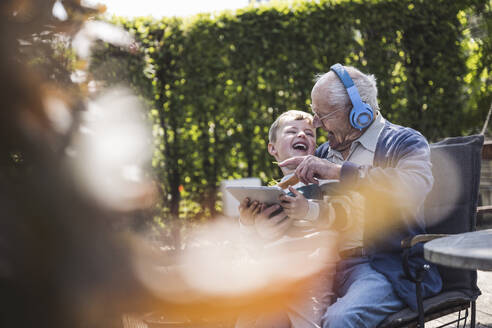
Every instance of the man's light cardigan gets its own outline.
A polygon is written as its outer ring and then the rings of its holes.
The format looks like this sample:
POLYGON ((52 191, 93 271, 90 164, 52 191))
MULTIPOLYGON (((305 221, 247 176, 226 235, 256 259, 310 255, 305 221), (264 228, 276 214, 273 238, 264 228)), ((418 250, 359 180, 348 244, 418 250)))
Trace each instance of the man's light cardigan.
MULTIPOLYGON (((396 125, 386 121, 383 128, 379 134, 374 155, 373 165, 359 165, 349 161, 344 162, 342 166, 340 181, 345 187, 356 190, 361 190, 372 199, 379 197, 398 206, 391 219, 399 223, 375 238, 364 238, 364 247, 367 251, 373 268, 386 276, 398 294, 412 309, 416 310, 415 284, 405 279, 402 264, 402 249, 400 245, 402 239, 413 235, 425 233, 425 224, 423 214, 423 207, 425 199, 432 187, 433 181, 430 158, 430 148, 425 138, 418 132, 412 129, 396 125)), ((426 272, 422 285, 424 298, 438 293, 442 287, 442 282, 436 267, 423 259, 423 245, 417 245, 411 250, 410 263, 411 268, 426 263, 432 268, 426 272)), ((365 225, 365 232, 375 221, 370 222, 371 213, 376 213, 378 204, 365 203, 368 209, 365 225)), ((316 157, 327 158, 330 149, 328 141, 316 149, 316 157)))

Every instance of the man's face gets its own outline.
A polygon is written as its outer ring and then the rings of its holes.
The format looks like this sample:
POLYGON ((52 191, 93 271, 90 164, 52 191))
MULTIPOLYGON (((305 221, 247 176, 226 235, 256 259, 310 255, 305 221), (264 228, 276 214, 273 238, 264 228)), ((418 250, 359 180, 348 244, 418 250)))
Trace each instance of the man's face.
POLYGON ((314 117, 313 124, 315 128, 321 128, 328 133, 328 140, 332 148, 338 150, 344 148, 348 138, 349 134, 353 132, 353 128, 350 126, 347 110, 333 107, 327 100, 321 88, 315 86, 311 94, 312 102, 312 109, 314 117), (326 119, 322 117, 327 116, 326 119))
POLYGON ((315 127, 306 120, 291 120, 283 122, 277 133, 277 138, 275 143, 269 143, 268 149, 270 154, 279 162, 295 156, 300 156, 313 155, 316 147, 316 136, 315 127))

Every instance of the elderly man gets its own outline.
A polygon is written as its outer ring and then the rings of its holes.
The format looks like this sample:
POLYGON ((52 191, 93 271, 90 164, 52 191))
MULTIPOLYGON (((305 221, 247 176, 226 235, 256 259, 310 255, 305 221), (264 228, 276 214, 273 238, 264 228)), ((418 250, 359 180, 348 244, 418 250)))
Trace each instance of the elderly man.
MULTIPOLYGON (((400 241, 406 237, 425 232, 422 211, 424 201, 433 184, 430 159, 430 150, 426 140, 418 131, 393 124, 384 119, 379 110, 375 77, 361 73, 358 69, 337 64, 331 67, 331 71, 318 77, 311 93, 315 127, 320 127, 328 133, 328 142, 318 147, 315 156, 295 157, 282 162, 280 166, 296 167, 296 174, 303 183, 317 183, 318 179, 337 179, 348 189, 360 192, 365 198, 366 213, 363 224, 357 221, 351 223, 349 216, 344 223, 336 226, 355 224, 362 225, 359 230, 364 234, 359 243, 352 243, 349 248, 340 250, 341 261, 336 268, 335 289, 338 298, 327 310, 323 318, 323 327, 375 327, 388 315, 398 311, 407 305, 416 309, 415 290, 413 284, 403 278, 400 241)), ((442 284, 437 268, 431 266, 424 279, 423 288, 424 298, 440 292, 442 284)), ((424 263, 421 246, 416 246, 410 258, 411 265, 420 265, 424 263)), ((349 229, 350 234, 358 230, 349 229)))

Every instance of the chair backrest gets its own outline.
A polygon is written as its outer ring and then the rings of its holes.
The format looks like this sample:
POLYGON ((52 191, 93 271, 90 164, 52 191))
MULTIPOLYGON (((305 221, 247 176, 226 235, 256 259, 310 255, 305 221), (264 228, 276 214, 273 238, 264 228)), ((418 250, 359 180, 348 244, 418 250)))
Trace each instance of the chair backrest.
MULTIPOLYGON (((433 188, 426 201, 424 210, 428 233, 440 233, 453 234, 474 231, 476 226, 476 211, 478 203, 478 195, 480 179, 481 161, 481 153, 484 140, 483 134, 471 136, 447 138, 431 145, 431 159, 433 166, 432 170, 435 179, 433 188)), ((438 267, 443 279, 443 291, 454 290, 461 290, 471 297, 477 297, 480 293, 476 283, 477 275, 475 271, 438 267)))

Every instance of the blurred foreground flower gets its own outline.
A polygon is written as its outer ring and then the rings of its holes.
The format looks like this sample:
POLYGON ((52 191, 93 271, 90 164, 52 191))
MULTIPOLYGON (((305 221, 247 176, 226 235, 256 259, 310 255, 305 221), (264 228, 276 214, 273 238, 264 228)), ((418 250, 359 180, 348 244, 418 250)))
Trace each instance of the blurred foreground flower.
POLYGON ((326 268, 328 262, 332 267, 338 258, 336 250, 336 234, 328 231, 320 231, 301 238, 285 237, 267 245, 255 238, 244 234, 233 220, 225 219, 207 224, 195 231, 186 249, 179 253, 166 258, 165 254, 155 254, 151 256, 140 248, 136 247, 137 252, 133 257, 137 274, 143 284, 159 298, 170 303, 186 308, 188 313, 199 316, 213 313, 218 316, 224 316, 227 310, 242 309, 255 310, 266 310, 279 307, 303 292, 302 283, 326 268))
POLYGON ((99 40, 112 44, 111 45, 129 48, 133 43, 133 39, 129 33, 122 28, 110 24, 105 22, 97 21, 87 21, 80 31, 76 34, 72 42, 73 47, 79 57, 86 60, 90 59, 91 49, 94 41, 99 40))
POLYGON ((116 88, 105 92, 88 104, 88 111, 84 114, 83 122, 79 131, 75 136, 69 151, 72 156, 72 163, 80 186, 100 203, 115 210, 128 211, 148 207, 154 202, 156 190, 146 170, 149 166, 152 153, 150 128, 147 124, 141 103, 129 90, 122 88, 116 88))

